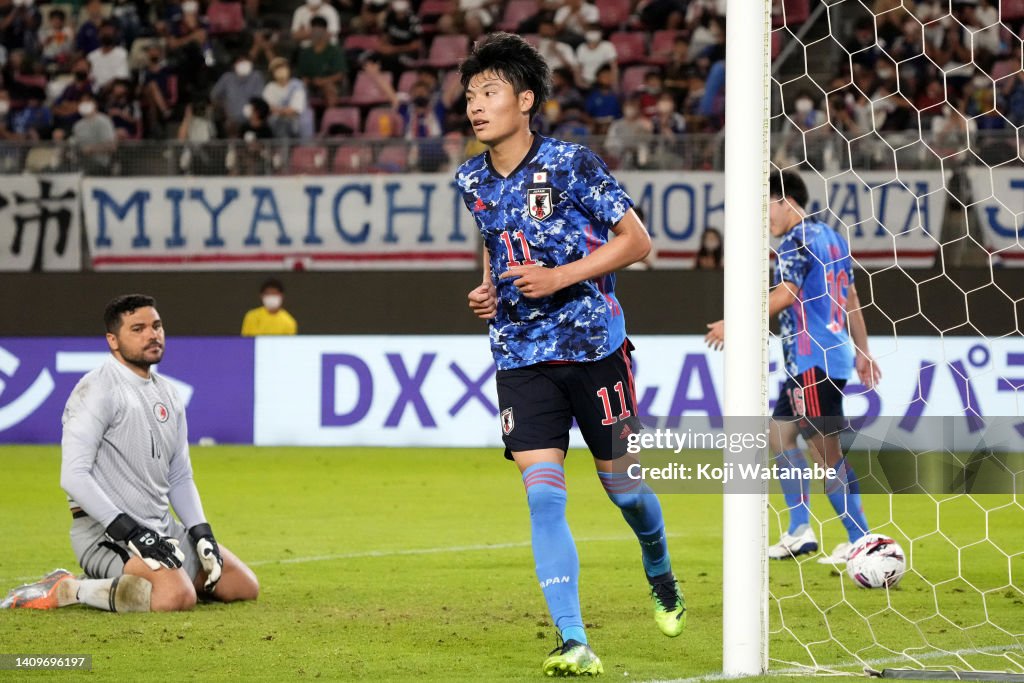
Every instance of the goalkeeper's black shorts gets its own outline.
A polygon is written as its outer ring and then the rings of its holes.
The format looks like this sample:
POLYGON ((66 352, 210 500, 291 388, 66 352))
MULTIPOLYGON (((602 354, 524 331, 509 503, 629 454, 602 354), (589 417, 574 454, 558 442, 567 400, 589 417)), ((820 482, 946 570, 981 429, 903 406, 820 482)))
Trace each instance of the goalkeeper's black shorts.
POLYGON ((843 429, 845 422, 843 410, 843 389, 847 380, 829 378, 823 369, 814 367, 794 377, 789 377, 785 383, 774 409, 773 418, 782 421, 796 421, 805 439, 820 433, 827 436, 837 434, 843 429))

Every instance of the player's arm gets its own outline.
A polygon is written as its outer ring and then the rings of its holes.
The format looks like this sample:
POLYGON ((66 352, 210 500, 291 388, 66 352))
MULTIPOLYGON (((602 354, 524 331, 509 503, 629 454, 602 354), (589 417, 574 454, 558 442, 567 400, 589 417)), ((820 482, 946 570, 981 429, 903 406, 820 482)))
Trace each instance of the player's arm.
POLYGON ((497 300, 497 293, 491 277, 488 249, 483 247, 483 279, 481 284, 468 293, 468 304, 475 315, 485 320, 494 318, 496 314, 497 300))
MULTIPOLYGON (((784 281, 772 289, 769 296, 769 316, 774 316, 797 301, 799 289, 794 283, 784 281)), ((708 331, 705 336, 706 345, 710 348, 717 351, 724 348, 724 320, 719 320, 712 323, 707 324, 708 331)))
POLYGON ((847 295, 846 307, 850 334, 856 350, 855 366, 862 384, 868 388, 874 388, 881 379, 881 370, 877 363, 870 353, 867 330, 858 295, 854 285, 850 284, 847 295))
POLYGON ((179 408, 178 421, 179 428, 177 448, 169 463, 168 472, 168 498, 176 514, 184 526, 188 529, 190 538, 195 545, 197 554, 207 577, 204 587, 206 591, 212 592, 220 578, 223 566, 223 560, 211 528, 205 517, 199 493, 195 485, 189 452, 187 426, 184 411, 179 408))
POLYGON ((123 542, 153 570, 164 568, 181 568, 184 557, 175 539, 168 539, 145 527, 117 508, 95 480, 92 469, 104 433, 116 415, 116 407, 110 391, 94 378, 79 383, 68 400, 63 417, 61 485, 75 503, 90 517, 101 524, 110 538, 123 542))
POLYGON ((537 266, 519 266, 511 268, 501 275, 502 279, 512 277, 518 278, 512 283, 528 298, 538 298, 548 296, 560 290, 583 281, 600 277, 619 270, 641 260, 649 254, 651 247, 650 235, 631 207, 612 229, 615 239, 609 241, 584 258, 553 268, 537 266))

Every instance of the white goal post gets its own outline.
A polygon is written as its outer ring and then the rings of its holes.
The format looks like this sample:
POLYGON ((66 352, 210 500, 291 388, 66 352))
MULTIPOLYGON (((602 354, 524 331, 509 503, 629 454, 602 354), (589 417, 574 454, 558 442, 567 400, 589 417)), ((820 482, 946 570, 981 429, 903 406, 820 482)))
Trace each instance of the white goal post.
MULTIPOLYGON (((754 340, 767 340, 768 254, 767 206, 769 77, 770 0, 728 0, 727 17, 725 155, 725 214, 724 239, 729 249, 725 265, 724 317, 731 341, 724 348, 724 412, 727 419, 766 415, 767 407, 767 344, 750 343, 754 340)), ((767 494, 729 493, 727 486, 723 501, 723 673, 727 676, 761 675, 768 669, 767 494)), ((764 452, 732 454, 726 449, 726 462, 765 456, 764 452)))

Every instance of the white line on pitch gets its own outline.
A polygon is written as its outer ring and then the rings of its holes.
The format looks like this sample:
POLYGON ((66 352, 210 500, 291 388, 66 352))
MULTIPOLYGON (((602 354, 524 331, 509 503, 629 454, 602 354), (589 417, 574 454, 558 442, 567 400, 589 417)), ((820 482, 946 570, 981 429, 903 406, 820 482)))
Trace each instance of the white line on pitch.
MULTIPOLYGON (((1021 649, 1020 645, 1004 645, 965 649, 950 651, 936 651, 913 656, 898 656, 844 663, 820 667, 821 673, 827 675, 841 669, 884 666, 890 664, 912 664, 914 660, 929 660, 952 656, 956 656, 980 654, 992 654, 1021 649)), ((647 683, 698 683, 702 681, 714 681, 741 680, 746 677, 728 676, 719 672, 713 674, 677 679, 648 681, 647 683)), ((801 674, 812 675, 817 671, 812 667, 792 667, 784 669, 769 669, 767 675, 792 676, 801 674)), ((849 675, 862 675, 857 672, 849 672, 849 675)))
MULTIPOLYGON (((299 564, 315 562, 355 559, 439 554, 525 548, 532 546, 530 541, 522 541, 506 543, 433 547, 427 548, 360 551, 327 555, 267 560, 260 560, 247 563, 251 566, 263 566, 277 564, 299 564)), ((582 538, 576 539, 578 543, 609 542, 621 542, 635 540, 635 537, 625 536, 610 537, 582 538)), ((676 534, 666 534, 670 538, 676 534)))

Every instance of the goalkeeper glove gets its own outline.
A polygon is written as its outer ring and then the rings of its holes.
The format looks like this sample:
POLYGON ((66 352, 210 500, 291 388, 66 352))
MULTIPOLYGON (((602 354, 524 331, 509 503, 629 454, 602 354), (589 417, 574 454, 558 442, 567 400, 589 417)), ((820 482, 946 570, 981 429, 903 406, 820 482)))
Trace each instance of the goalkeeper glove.
POLYGON ((106 533, 112 540, 125 542, 131 552, 141 558, 149 568, 155 571, 163 567, 170 569, 180 568, 185 558, 176 539, 161 536, 151 529, 142 526, 126 514, 120 513, 106 529, 106 533))
POLYGON ((207 522, 193 526, 189 531, 189 535, 195 544, 197 553, 202 566, 207 575, 207 579, 204 585, 204 590, 211 593, 222 576, 223 559, 217 543, 212 533, 212 529, 207 522))

